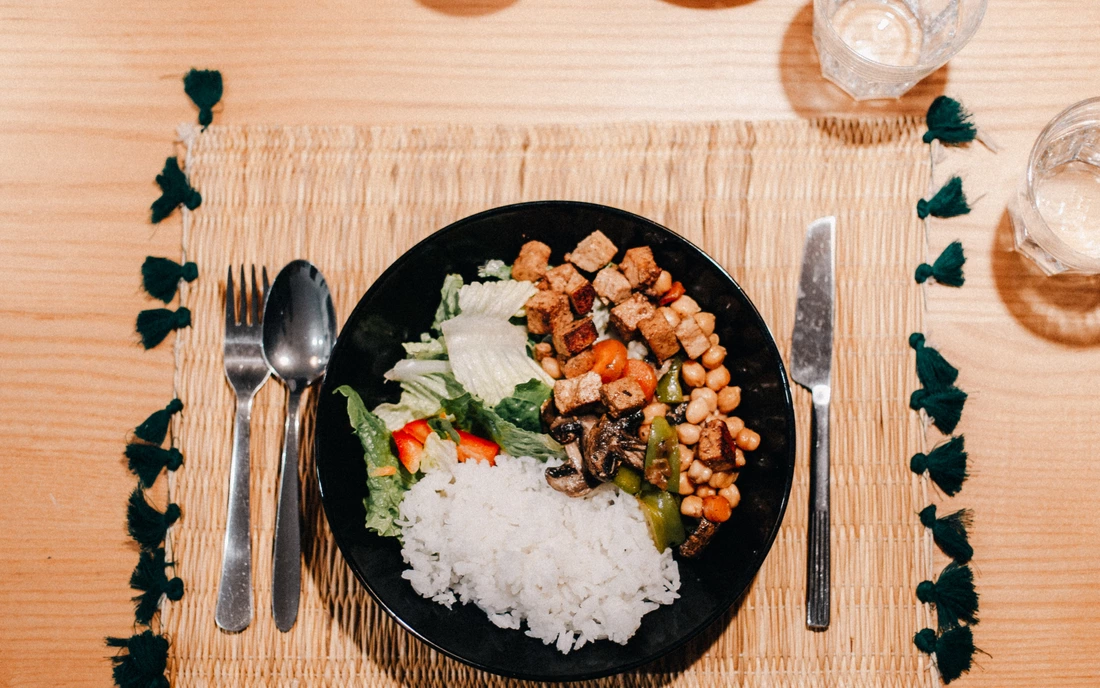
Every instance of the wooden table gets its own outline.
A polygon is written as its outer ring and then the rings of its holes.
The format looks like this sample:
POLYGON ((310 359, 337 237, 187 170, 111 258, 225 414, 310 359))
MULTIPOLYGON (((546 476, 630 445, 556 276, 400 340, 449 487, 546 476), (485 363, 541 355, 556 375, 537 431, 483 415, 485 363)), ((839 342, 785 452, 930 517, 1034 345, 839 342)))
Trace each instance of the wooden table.
POLYGON ((1043 279, 1012 248, 1005 209, 1035 135, 1052 115, 1075 100, 1100 94, 1100 4, 1087 0, 994 0, 978 35, 955 59, 898 102, 859 107, 820 79, 810 34, 811 8, 801 0, 394 0, 279 3, 22 1, 0 7, 0 505, 0 683, 8 686, 109 684, 103 636, 125 632, 133 620, 126 581, 134 561, 123 530, 123 504, 133 483, 120 454, 128 430, 171 395, 171 348, 141 351, 133 333, 134 314, 149 304, 139 292, 137 269, 144 256, 178 254, 179 214, 156 228, 147 222, 155 175, 172 149, 175 125, 196 118, 179 80, 190 66, 220 68, 228 81, 220 123, 566 122, 647 119, 793 118, 829 114, 922 113, 933 96, 945 91, 963 101, 1003 147, 995 158, 977 147, 958 156, 971 194, 985 193, 971 215, 935 225, 934 245, 961 237, 969 254, 965 289, 929 289, 933 341, 962 369, 960 385, 973 394, 963 423, 975 474, 958 501, 976 509, 974 540, 983 614, 977 637, 988 656, 962 686, 1093 686, 1100 669, 1100 519, 1093 510, 1100 476, 1100 279, 1043 279))

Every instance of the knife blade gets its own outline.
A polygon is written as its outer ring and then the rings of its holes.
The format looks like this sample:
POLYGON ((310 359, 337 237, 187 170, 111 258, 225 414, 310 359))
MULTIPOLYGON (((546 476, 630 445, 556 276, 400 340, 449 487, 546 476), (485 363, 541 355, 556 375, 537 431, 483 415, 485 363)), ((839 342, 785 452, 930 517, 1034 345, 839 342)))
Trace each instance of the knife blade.
POLYGON ((831 393, 831 363, 833 344, 835 279, 835 217, 830 216, 817 219, 808 226, 806 233, 791 350, 791 378, 811 391, 813 403, 812 455, 807 554, 807 627, 816 630, 827 630, 830 620, 829 434, 829 412, 831 393))

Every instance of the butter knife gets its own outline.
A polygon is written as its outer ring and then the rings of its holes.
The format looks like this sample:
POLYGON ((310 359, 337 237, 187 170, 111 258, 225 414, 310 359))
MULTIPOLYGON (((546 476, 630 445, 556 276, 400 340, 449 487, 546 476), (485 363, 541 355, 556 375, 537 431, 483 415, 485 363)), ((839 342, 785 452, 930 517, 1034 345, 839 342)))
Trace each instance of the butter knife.
POLYGON ((811 391, 813 404, 812 452, 807 561, 807 627, 816 630, 827 630, 830 620, 830 564, 829 417, 834 319, 835 216, 818 218, 808 226, 806 233, 791 350, 791 378, 811 391))

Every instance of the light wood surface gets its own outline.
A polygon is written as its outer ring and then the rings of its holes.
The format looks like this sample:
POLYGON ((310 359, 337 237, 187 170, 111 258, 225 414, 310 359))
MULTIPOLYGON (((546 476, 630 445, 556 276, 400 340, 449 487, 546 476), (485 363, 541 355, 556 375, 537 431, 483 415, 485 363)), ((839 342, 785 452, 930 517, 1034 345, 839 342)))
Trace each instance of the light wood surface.
POLYGON ((975 509, 974 543, 983 617, 975 635, 987 655, 961 686, 1091 686, 1100 672, 1100 519, 1093 508, 1100 479, 1100 279, 1041 279, 1012 249, 1005 208, 1035 135, 1052 115, 1071 102, 1100 93, 1100 5, 1089 0, 993 0, 977 37, 953 61, 898 102, 858 107, 820 79, 810 36, 810 7, 800 0, 400 0, 273 3, 91 1, 71 2, 11 2, 0 10, 0 486, 0 684, 16 686, 109 684, 104 635, 124 633, 133 620, 126 581, 134 560, 122 527, 124 499, 132 484, 120 454, 128 430, 171 395, 171 348, 143 352, 134 344, 133 318, 148 303, 139 292, 138 266, 145 255, 174 255, 179 243, 179 216, 154 228, 146 221, 155 175, 172 149, 175 124, 196 118, 179 80, 190 66, 221 68, 228 83, 218 122, 335 123, 542 122, 783 118, 828 114, 919 113, 941 91, 960 98, 1002 146, 998 156, 976 148, 951 155, 940 169, 959 168, 972 195, 983 195, 970 216, 933 224, 933 248, 961 237, 969 255, 964 289, 929 288, 930 340, 962 369, 960 384, 972 394, 963 423, 975 475, 955 502, 975 509))

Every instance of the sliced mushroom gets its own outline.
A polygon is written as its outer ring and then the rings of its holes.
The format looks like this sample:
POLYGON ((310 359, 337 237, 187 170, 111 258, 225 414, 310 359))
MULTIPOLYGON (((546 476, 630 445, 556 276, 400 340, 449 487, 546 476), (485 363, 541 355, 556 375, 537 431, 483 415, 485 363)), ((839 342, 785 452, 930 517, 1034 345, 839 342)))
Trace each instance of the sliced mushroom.
POLYGON ((678 550, 680 555, 686 558, 693 558, 697 556, 704 550, 718 530, 719 524, 710 521, 704 517, 700 519, 699 523, 688 538, 679 546, 678 550))
POLYGON ((568 460, 564 464, 546 469, 545 476, 548 484, 556 490, 573 497, 579 497, 589 493, 594 485, 585 477, 583 466, 584 462, 579 440, 564 444, 568 460))
POLYGON ((584 452, 585 468, 592 477, 604 482, 612 479, 620 464, 624 461, 640 470, 644 467, 645 446, 634 433, 641 418, 640 414, 632 414, 616 420, 605 416, 589 431, 584 434, 584 452))
POLYGON ((549 427, 549 434, 556 440, 564 445, 575 441, 581 439, 583 432, 583 427, 581 423, 577 418, 560 416, 552 421, 549 427))

